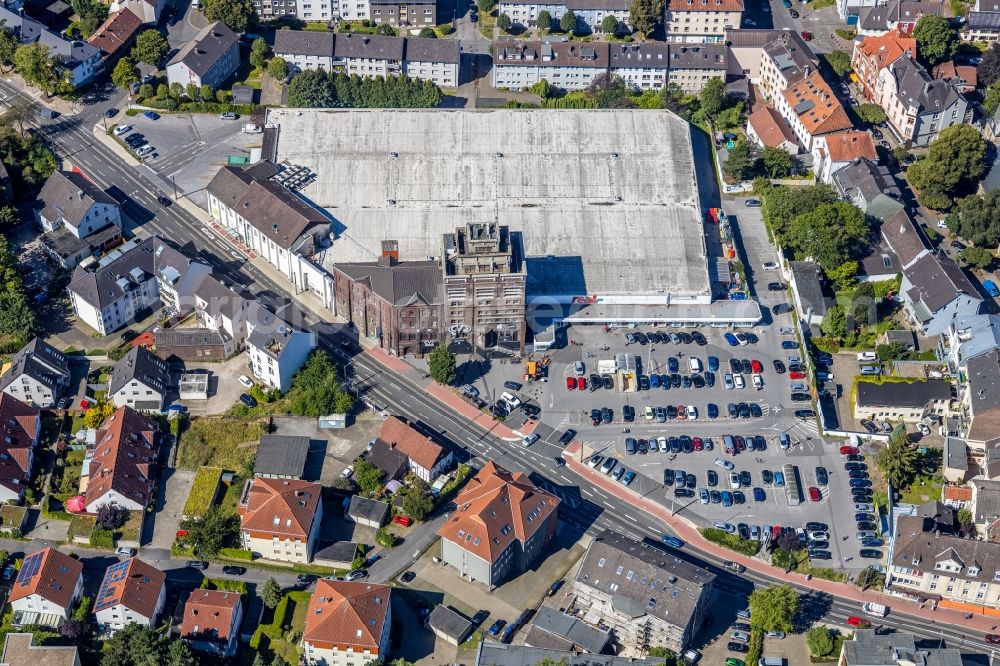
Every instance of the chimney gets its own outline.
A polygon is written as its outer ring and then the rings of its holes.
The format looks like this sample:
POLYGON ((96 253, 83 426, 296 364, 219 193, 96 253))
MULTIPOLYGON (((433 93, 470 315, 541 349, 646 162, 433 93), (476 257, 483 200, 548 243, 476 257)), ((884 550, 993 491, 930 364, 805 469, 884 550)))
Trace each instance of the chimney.
POLYGON ((931 82, 927 81, 929 82, 925 82, 924 88, 924 92, 925 94, 929 94, 931 90, 932 86, 931 82))
POLYGON ((398 241, 394 240, 386 240, 381 242, 381 256, 378 264, 385 266, 394 266, 398 263, 399 259, 398 241))

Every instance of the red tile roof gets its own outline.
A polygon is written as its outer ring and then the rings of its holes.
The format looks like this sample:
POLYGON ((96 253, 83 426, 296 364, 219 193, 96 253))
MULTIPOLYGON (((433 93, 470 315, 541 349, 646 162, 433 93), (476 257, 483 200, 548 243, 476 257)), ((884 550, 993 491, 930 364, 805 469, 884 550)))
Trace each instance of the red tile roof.
POLYGON ((412 462, 430 471, 434 466, 445 454, 444 448, 426 436, 416 430, 400 418, 390 415, 383 423, 377 437, 392 448, 404 453, 412 462))
POLYGON ((321 495, 321 484, 297 480, 261 478, 252 479, 250 490, 248 490, 246 504, 240 507, 242 530, 252 532, 256 538, 270 538, 274 536, 307 541, 317 512, 321 495))
POLYGON ((5 393, 0 393, 0 484, 18 495, 26 486, 26 481, 30 479, 34 445, 38 442, 38 409, 5 393))
POLYGON ((219 590, 195 589, 191 594, 185 604, 180 634, 184 639, 228 642, 231 638, 230 632, 241 604, 241 594, 219 590))
POLYGON ((814 72, 810 76, 795 83, 783 92, 784 97, 810 135, 820 135, 840 130, 851 129, 853 125, 839 100, 834 94, 819 72, 814 72))
POLYGON ((959 486, 945 485, 943 489, 943 499, 948 500, 967 502, 973 500, 973 488, 966 486, 959 486))
POLYGON ((878 160, 874 140, 868 132, 857 130, 851 130, 826 136, 827 151, 832 161, 838 162, 842 161, 847 162, 860 158, 871 160, 878 160))
POLYGON ((492 562, 516 539, 527 541, 557 509, 560 502, 558 498, 538 488, 521 472, 512 473, 491 462, 487 463, 455 499, 457 508, 438 534, 485 560, 492 562))
POLYGON ((12 602, 36 594, 61 608, 69 608, 72 602, 75 588, 83 573, 83 563, 54 548, 49 547, 39 552, 26 556, 20 572, 10 592, 9 601, 12 602), (29 562, 36 557, 40 562, 29 562))
POLYGON ((142 26, 142 20, 129 9, 123 9, 108 18, 92 35, 88 40, 88 43, 100 49, 104 57, 114 55, 118 50, 130 45, 133 38, 142 26))
POLYGON ((377 584, 320 579, 317 583, 315 592, 311 597, 306 617, 303 640, 318 648, 330 649, 336 646, 340 649, 351 648, 357 651, 370 650, 373 658, 379 656, 379 641, 386 621, 389 616, 391 587, 377 584))
POLYGON ((765 104, 760 104, 756 110, 748 116, 748 124, 752 126, 754 131, 766 147, 777 147, 786 141, 797 145, 796 138, 786 120, 779 115, 774 109, 765 104))
POLYGON ((155 424, 128 406, 122 406, 106 419, 96 434, 96 444, 89 472, 89 479, 86 495, 86 503, 90 510, 96 510, 97 506, 91 506, 112 489, 123 497, 143 505, 147 504, 151 498, 154 485, 155 467, 158 453, 155 440, 155 424))
POLYGON ((94 612, 120 604, 143 617, 152 618, 155 612, 160 593, 165 585, 165 573, 137 558, 133 557, 128 560, 111 565, 108 569, 102 582, 98 597, 95 603, 94 612))
POLYGON ((900 57, 907 53, 916 59, 917 55, 917 44, 914 38, 903 37, 899 32, 888 32, 880 36, 867 36, 855 47, 862 55, 871 60, 880 69, 886 67, 900 57))

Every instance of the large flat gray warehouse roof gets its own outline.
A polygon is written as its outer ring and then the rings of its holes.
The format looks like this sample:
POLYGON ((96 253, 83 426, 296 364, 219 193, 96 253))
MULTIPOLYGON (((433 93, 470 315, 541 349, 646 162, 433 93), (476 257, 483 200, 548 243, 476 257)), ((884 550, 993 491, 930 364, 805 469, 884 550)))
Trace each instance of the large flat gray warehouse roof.
POLYGON ((324 261, 328 263, 376 260, 383 240, 398 240, 401 260, 424 260, 442 255, 442 235, 471 222, 498 222, 521 236, 528 263, 528 298, 553 297, 564 302, 575 296, 597 295, 619 303, 666 303, 671 296, 708 297, 710 288, 690 126, 672 113, 660 111, 572 110, 391 110, 271 109, 266 122, 280 125, 276 160, 312 168, 318 177, 300 192, 335 217, 336 238, 324 261))

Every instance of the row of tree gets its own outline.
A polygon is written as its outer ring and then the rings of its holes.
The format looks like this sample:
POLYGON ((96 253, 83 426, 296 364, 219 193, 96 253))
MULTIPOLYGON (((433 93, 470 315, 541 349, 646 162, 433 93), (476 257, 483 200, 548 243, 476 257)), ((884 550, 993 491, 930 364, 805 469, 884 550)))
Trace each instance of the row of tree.
POLYGON ((322 70, 307 70, 296 75, 288 85, 288 104, 292 107, 315 108, 435 108, 442 102, 442 93, 436 85, 429 81, 400 76, 366 78, 337 72, 326 73, 322 70))

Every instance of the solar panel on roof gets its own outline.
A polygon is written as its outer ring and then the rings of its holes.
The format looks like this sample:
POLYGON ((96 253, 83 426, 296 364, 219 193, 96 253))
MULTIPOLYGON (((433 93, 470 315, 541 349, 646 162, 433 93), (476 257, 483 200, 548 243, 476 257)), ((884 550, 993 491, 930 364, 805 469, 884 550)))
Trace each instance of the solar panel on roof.
POLYGON ((130 560, 126 560, 115 564, 108 568, 106 575, 98 594, 95 605, 95 611, 104 609, 112 605, 110 602, 115 596, 115 589, 112 587, 123 580, 126 576, 130 562, 130 560))
POLYGON ((43 555, 42 551, 31 555, 24 560, 18 579, 22 587, 27 587, 32 579, 39 571, 43 555))

